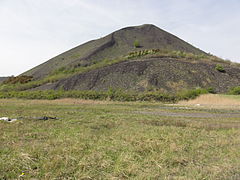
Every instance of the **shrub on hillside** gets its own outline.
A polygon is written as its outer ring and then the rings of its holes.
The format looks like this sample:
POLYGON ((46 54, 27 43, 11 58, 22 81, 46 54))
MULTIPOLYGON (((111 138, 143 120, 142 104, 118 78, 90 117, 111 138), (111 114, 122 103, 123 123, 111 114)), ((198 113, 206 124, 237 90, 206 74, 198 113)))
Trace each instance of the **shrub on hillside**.
POLYGON ((140 44, 138 40, 135 40, 134 42, 134 46, 135 48, 139 48, 140 46, 140 44))
POLYGON ((223 66, 219 64, 218 63, 215 67, 216 70, 220 72, 225 72, 225 70, 223 66))
POLYGON ((216 94, 216 92, 214 88, 213 87, 209 87, 208 89, 207 87, 207 91, 212 94, 216 94))
POLYGON ((240 86, 236 86, 238 87, 235 87, 231 89, 230 88, 229 94, 234 95, 240 95, 240 86))

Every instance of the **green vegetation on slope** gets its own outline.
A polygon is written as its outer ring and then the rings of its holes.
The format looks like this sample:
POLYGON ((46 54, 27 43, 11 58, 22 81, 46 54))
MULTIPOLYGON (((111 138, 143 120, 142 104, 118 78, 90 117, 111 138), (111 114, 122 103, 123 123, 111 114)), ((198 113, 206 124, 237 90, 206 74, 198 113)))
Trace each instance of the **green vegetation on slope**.
POLYGON ((135 58, 148 57, 163 57, 178 58, 191 59, 195 60, 204 59, 204 58, 206 59, 210 57, 210 55, 201 54, 197 54, 189 53, 182 51, 171 50, 165 49, 145 49, 143 50, 130 52, 126 57, 129 59, 135 58), (154 56, 149 56, 151 55, 156 55, 154 56))
MULTIPOLYGON (((12 123, 0 122, 0 179, 17 179, 24 172, 23 179, 210 179, 240 179, 240 158, 239 149, 240 139, 239 118, 213 118, 222 115, 222 111, 212 110, 199 110, 177 109, 157 103, 146 103, 90 102, 71 100, 43 101, 18 100, 0 100, 0 115, 12 117, 23 117, 23 119, 12 123), (50 120, 44 121, 31 118, 42 116, 57 116, 59 120, 50 120), (192 117, 188 115, 203 115, 212 113, 211 118, 192 117), (187 115, 181 118, 180 114, 187 115)), ((223 113, 228 113, 225 109, 223 113)))

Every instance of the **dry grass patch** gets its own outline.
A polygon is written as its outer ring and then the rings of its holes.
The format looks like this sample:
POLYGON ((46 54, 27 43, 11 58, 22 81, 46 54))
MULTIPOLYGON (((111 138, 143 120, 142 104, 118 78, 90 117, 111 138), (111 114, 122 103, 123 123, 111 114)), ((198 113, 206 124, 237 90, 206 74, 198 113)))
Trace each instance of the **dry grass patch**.
POLYGON ((191 105, 203 107, 215 108, 219 108, 236 109, 240 109, 240 98, 236 97, 238 96, 226 95, 208 94, 204 95, 202 95, 195 99, 187 101, 181 101, 177 104, 180 105, 191 105))

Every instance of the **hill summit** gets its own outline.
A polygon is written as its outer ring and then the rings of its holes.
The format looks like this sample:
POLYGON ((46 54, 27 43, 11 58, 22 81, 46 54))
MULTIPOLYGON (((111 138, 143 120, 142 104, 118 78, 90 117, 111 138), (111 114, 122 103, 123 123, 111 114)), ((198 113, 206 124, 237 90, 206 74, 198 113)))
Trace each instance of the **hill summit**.
POLYGON ((92 61, 98 61, 104 59, 111 59, 119 57, 126 54, 137 49, 134 45, 135 40, 139 42, 138 50, 143 49, 163 49, 176 50, 188 52, 196 54, 200 54, 204 52, 196 48, 175 36, 155 26, 150 24, 144 25, 124 28, 110 34, 102 38, 95 40, 90 41, 74 48, 57 56, 23 74, 33 76, 37 79, 42 78, 48 75, 55 70, 62 67, 84 65, 88 64, 92 61))

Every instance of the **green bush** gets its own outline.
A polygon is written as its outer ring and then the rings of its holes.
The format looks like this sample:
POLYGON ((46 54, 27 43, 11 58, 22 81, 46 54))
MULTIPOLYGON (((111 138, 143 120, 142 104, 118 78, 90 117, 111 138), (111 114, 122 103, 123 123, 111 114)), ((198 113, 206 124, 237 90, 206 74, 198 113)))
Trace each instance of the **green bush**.
POLYGON ((193 99, 197 97, 202 94, 207 94, 209 93, 208 90, 199 88, 200 89, 188 90, 182 91, 177 94, 178 101, 179 100, 186 100, 193 99))
POLYGON ((13 77, 15 76, 10 77, 4 81, 3 80, 3 84, 24 84, 29 82, 32 81, 33 77, 31 76, 21 75, 23 76, 19 76, 13 77))
POLYGON ((219 64, 218 63, 215 67, 216 70, 220 72, 225 72, 225 70, 223 66, 219 64))
POLYGON ((206 89, 208 90, 207 91, 212 94, 216 94, 216 92, 214 88, 210 87, 206 89))
POLYGON ((139 48, 140 46, 140 44, 138 40, 135 40, 134 42, 134 46, 135 48, 139 48))
POLYGON ((236 86, 238 87, 231 88, 229 92, 229 94, 234 95, 240 95, 240 86, 236 86))

